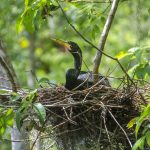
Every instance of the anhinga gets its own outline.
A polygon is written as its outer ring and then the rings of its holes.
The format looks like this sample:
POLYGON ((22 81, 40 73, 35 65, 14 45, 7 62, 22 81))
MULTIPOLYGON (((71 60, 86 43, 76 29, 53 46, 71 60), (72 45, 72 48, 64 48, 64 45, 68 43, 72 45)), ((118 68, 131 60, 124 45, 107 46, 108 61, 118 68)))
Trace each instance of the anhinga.
MULTIPOLYGON (((94 85, 94 74, 93 76, 92 72, 81 71, 82 61, 82 52, 80 48, 76 43, 71 41, 65 42, 61 40, 53 39, 55 42, 62 46, 71 53, 74 59, 74 68, 68 69, 66 73, 66 79, 65 88, 67 88, 69 90, 75 89, 78 90, 82 90, 91 86, 94 85)), ((99 78, 100 84, 107 85, 105 86, 110 86, 109 81, 105 77, 100 74, 99 73, 99 78)))

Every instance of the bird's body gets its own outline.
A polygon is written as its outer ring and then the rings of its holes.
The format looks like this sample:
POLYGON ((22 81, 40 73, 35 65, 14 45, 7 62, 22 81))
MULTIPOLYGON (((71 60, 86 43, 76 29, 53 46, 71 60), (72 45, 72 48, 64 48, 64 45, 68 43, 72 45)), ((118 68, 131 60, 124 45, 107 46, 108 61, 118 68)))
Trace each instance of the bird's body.
MULTIPOLYGON (((94 74, 93 76, 92 72, 80 71, 80 72, 77 78, 70 78, 70 73, 75 74, 73 75, 77 74, 73 71, 76 71, 72 69, 73 70, 68 70, 69 72, 69 78, 66 78, 66 82, 65 87, 66 88, 69 90, 83 90, 90 87, 94 85, 94 74), (70 79, 72 80, 69 80, 70 79)), ((100 73, 99 75, 99 81, 98 79, 99 84, 106 85, 106 86, 110 86, 108 79, 103 76, 100 73)))
MULTIPOLYGON (((92 86, 93 84, 94 86, 94 74, 93 76, 92 72, 81 71, 82 61, 82 52, 79 46, 75 43, 70 41, 70 42, 67 43, 70 44, 70 48, 69 52, 73 55, 74 59, 74 68, 72 69, 68 69, 66 75, 66 79, 65 88, 67 88, 69 90, 83 90, 92 86)), ((99 78, 98 82, 101 82, 99 83, 107 86, 110 86, 108 79, 103 76, 100 74, 99 73, 99 78)))

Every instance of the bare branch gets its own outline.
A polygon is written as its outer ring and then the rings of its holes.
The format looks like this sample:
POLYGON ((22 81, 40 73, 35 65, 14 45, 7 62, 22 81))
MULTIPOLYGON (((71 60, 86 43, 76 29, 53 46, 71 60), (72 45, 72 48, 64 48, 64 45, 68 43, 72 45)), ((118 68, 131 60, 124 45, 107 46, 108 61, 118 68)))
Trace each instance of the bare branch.
POLYGON ((114 115, 111 113, 112 112, 107 109, 109 113, 119 127, 123 132, 126 138, 127 139, 130 146, 132 149, 132 144, 127 134, 123 128, 118 122, 114 116, 114 115))
POLYGON ((114 0, 112 4, 112 7, 111 8, 107 19, 102 33, 100 38, 99 45, 98 47, 99 51, 97 51, 94 61, 94 65, 93 72, 94 74, 98 74, 98 71, 100 64, 102 56, 102 52, 104 51, 104 47, 106 42, 106 38, 107 39, 110 28, 115 15, 118 5, 120 1, 121 0, 114 0))
POLYGON ((16 92, 17 92, 17 88, 19 87, 19 82, 18 84, 17 78, 12 65, 11 64, 9 58, 8 59, 7 54, 4 48, 3 47, 1 39, 0 41, 0 63, 6 72, 8 79, 11 83, 12 85, 12 90, 16 92))
POLYGON ((0 63, 3 67, 5 70, 10 81, 12 85, 12 90, 15 92, 17 92, 17 86, 15 82, 14 78, 8 66, 5 62, 3 58, 0 56, 0 63))

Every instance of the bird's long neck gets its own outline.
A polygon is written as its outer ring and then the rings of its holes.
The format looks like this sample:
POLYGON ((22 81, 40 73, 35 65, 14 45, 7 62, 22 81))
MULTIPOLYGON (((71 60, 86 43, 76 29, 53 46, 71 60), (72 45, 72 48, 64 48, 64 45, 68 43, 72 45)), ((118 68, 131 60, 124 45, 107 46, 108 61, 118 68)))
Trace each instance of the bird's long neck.
POLYGON ((79 51, 72 53, 72 54, 74 58, 74 68, 80 72, 82 64, 82 55, 81 51, 79 51))

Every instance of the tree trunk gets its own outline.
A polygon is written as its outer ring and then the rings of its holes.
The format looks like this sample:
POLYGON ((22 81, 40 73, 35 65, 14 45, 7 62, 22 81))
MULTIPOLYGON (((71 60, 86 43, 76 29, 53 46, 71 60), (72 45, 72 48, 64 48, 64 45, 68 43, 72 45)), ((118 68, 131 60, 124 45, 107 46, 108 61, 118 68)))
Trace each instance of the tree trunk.
MULTIPOLYGON (((12 65, 9 59, 7 54, 2 45, 1 39, 0 41, 0 57, 4 62, 6 66, 7 64, 7 71, 5 67, 3 67, 3 64, 0 64, 0 89, 12 89, 12 84, 8 77, 9 76, 10 76, 14 79, 13 80, 17 86, 17 88, 19 87, 19 83, 17 79, 17 77, 14 70, 12 65), (8 69, 10 74, 11 75, 6 74, 8 73, 8 69)), ((23 129, 20 133, 17 128, 15 123, 14 126, 14 127, 11 131, 11 140, 19 140, 28 139, 28 135, 23 129)), ((28 140, 27 142, 23 141, 25 142, 12 142, 12 150, 29 150, 29 145, 30 147, 28 140)))

